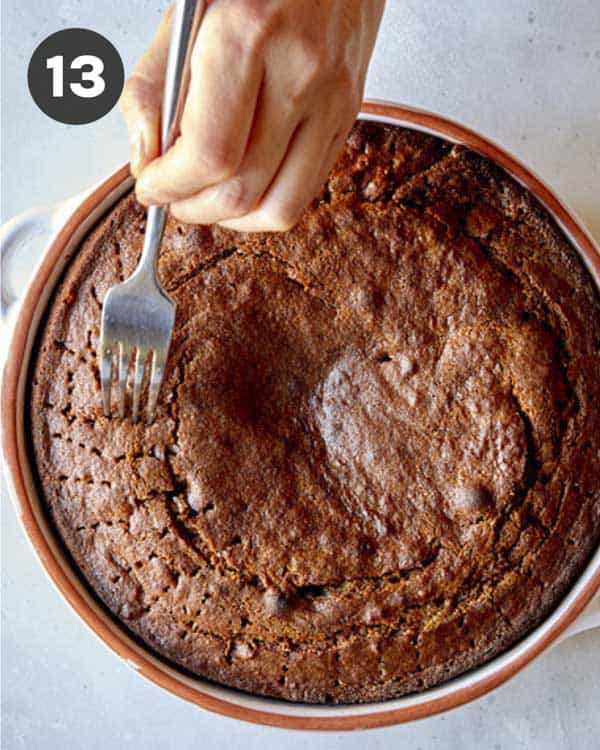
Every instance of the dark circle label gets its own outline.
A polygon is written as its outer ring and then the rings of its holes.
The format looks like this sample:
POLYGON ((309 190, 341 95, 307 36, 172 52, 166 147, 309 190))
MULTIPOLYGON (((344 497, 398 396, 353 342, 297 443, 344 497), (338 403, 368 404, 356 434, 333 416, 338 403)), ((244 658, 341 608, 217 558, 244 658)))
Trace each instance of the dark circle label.
POLYGON ((124 83, 124 68, 119 54, 111 42, 101 35, 88 29, 72 28, 56 32, 41 42, 32 55, 28 69, 28 84, 31 95, 38 107, 52 119, 67 124, 83 124, 92 122, 102 117, 110 111, 119 99, 124 83))

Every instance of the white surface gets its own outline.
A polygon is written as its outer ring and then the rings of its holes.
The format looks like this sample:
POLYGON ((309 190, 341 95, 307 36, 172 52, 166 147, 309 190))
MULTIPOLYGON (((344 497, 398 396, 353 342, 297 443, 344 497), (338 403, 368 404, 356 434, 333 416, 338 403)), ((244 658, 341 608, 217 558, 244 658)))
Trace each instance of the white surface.
MULTIPOLYGON (((448 714, 409 725, 352 735, 332 734, 311 736, 246 725, 202 712, 142 681, 96 641, 64 604, 44 577, 23 537, 3 485, 2 504, 2 747, 31 749, 120 748, 134 744, 146 748, 263 748, 347 748, 385 748, 401 743, 410 748, 456 747, 501 750, 516 748, 597 748, 600 734, 600 630, 579 636, 540 658, 515 679, 483 699, 448 714)), ((441 3, 436 0, 389 0, 368 83, 368 96, 393 99, 447 114, 497 140, 535 169, 574 207, 600 241, 600 6, 597 0, 540 0, 535 2, 483 0, 441 3)), ((117 111, 89 126, 64 126, 47 119, 30 100, 26 85, 26 65, 36 44, 58 28, 84 25, 110 37, 129 70, 150 36, 166 3, 155 0, 105 0, 101 3, 55 0, 27 3, 5 0, 2 9, 2 221, 29 206, 69 196, 97 181, 127 157, 126 133, 117 111)))

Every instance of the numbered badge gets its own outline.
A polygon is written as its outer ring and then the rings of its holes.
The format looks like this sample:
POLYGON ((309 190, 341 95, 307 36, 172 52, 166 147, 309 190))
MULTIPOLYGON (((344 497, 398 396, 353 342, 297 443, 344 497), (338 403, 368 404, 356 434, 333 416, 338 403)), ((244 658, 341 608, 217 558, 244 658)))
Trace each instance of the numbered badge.
POLYGON ((38 107, 47 115, 57 121, 68 124, 83 124, 92 122, 102 117, 110 111, 119 99, 124 83, 124 71, 122 61, 116 49, 105 37, 91 30, 72 28, 59 31, 46 38, 35 50, 30 61, 28 71, 28 83, 30 92, 38 107))

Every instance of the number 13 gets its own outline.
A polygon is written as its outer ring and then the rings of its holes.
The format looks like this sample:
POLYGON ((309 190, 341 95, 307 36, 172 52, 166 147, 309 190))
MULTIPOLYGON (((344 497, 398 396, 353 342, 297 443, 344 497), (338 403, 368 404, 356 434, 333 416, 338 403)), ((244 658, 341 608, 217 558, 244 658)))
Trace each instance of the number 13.
MULTIPOLYGON (((92 98, 100 95, 106 89, 106 84, 102 76, 104 69, 104 62, 97 56, 84 54, 76 57, 70 64, 70 69, 79 70, 88 65, 90 69, 81 71, 81 81, 91 83, 88 87, 79 83, 69 83, 70 89, 75 95, 84 98, 92 98)), ((46 68, 52 70, 52 96, 58 98, 64 96, 64 60, 62 55, 57 55, 46 60, 46 68)))

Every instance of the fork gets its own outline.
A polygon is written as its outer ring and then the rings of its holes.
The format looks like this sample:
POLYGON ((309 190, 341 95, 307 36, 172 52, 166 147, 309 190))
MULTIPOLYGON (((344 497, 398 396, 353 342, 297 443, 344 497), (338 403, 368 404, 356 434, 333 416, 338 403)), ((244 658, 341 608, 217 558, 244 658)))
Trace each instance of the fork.
MULTIPOLYGON (((108 292, 103 303, 99 349, 101 353, 100 374, 104 415, 110 416, 114 358, 118 358, 118 382, 120 394, 119 417, 125 418, 126 410, 128 373, 133 359, 133 391, 131 411, 133 423, 138 421, 145 369, 150 359, 150 371, 147 402, 147 423, 152 424, 169 351, 175 319, 175 303, 161 285, 157 273, 157 261, 167 216, 167 207, 150 206, 147 211, 147 220, 142 254, 136 270, 126 281, 112 287, 108 292)), ((178 0, 174 11, 162 106, 161 135, 161 149, 163 154, 173 142, 180 118, 189 76, 189 59, 192 43, 204 12, 205 0, 178 0)))

